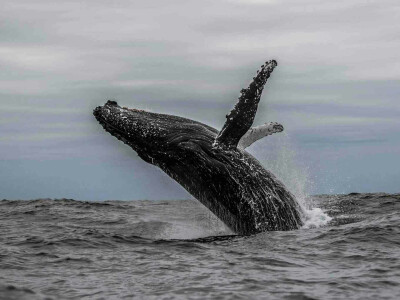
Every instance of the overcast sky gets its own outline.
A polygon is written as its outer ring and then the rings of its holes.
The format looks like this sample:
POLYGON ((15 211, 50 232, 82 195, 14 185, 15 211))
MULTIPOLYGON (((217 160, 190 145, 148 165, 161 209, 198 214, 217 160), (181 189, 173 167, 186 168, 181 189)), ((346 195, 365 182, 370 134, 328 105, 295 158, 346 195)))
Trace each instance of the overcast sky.
POLYGON ((400 26, 400 4, 398 0, 292 1, 256 0, 85 1, 15 0, 0 3, 0 198, 14 199, 53 198, 64 197, 87 200, 122 199, 164 199, 189 198, 188 193, 156 168, 141 161, 131 149, 103 131, 92 116, 92 109, 110 99, 116 99, 121 105, 183 116, 203 122, 220 129, 227 113, 237 101, 240 89, 246 87, 262 62, 276 58, 278 65, 264 90, 255 125, 274 120, 284 125, 285 133, 265 138, 252 146, 249 151, 275 173, 295 192, 302 190, 308 193, 400 192, 400 26))

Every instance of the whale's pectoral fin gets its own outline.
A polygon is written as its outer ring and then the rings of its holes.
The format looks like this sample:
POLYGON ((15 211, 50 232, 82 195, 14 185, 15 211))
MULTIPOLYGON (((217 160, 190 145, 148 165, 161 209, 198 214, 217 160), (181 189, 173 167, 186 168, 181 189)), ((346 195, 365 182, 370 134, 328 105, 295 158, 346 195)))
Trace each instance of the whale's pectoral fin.
POLYGON ((227 119, 222 129, 216 138, 213 147, 222 147, 230 149, 236 148, 241 138, 250 128, 253 123, 262 92, 265 85, 273 70, 278 65, 274 59, 265 63, 257 73, 256 77, 254 77, 248 88, 241 90, 241 95, 236 105, 226 117, 227 119))
POLYGON ((275 122, 271 122, 255 127, 253 127, 245 133, 240 140, 237 147, 240 149, 245 149, 258 140, 266 136, 271 135, 275 133, 281 132, 285 129, 284 128, 281 124, 275 122))

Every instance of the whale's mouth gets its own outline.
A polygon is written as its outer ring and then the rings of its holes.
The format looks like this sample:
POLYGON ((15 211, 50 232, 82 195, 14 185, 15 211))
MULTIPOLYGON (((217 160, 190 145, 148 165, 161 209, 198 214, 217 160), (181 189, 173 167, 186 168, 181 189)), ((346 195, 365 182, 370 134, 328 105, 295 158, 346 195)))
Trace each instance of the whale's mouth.
POLYGON ((108 132, 114 132, 122 137, 126 134, 126 133, 116 126, 105 117, 104 110, 106 106, 110 106, 109 102, 113 104, 110 105, 118 106, 117 102, 109 100, 104 106, 99 106, 94 109, 93 114, 99 123, 103 125, 104 129, 108 132))
POLYGON ((133 108, 121 107, 116 101, 108 100, 105 105, 96 107, 93 112, 94 116, 107 132, 127 144, 140 155, 145 155, 154 157, 167 154, 170 148, 176 149, 179 145, 187 147, 186 142, 193 141, 196 143, 206 143, 211 145, 217 134, 217 130, 205 124, 181 117, 163 114, 155 113, 133 108))
POLYGON ((100 112, 100 108, 102 107, 97 107, 94 111, 93 113, 96 118, 106 131, 110 133, 117 138, 117 139, 122 140, 126 143, 130 142, 129 141, 127 138, 127 133, 122 130, 116 126, 115 126, 110 122, 106 121, 108 120, 104 118, 100 112))
POLYGON ((146 160, 141 154, 144 156, 152 155, 157 149, 160 139, 163 134, 162 129, 156 122, 157 118, 155 114, 141 110, 128 108, 119 106, 116 101, 108 100, 105 105, 96 107, 93 112, 93 114, 97 120, 103 127, 109 133, 129 146, 139 154, 142 158, 146 160))
POLYGON ((119 139, 123 139, 128 140, 129 134, 125 129, 122 122, 118 122, 118 119, 115 113, 115 109, 122 109, 115 101, 108 100, 104 106, 99 106, 94 109, 93 114, 97 120, 102 126, 108 132, 119 139), (114 108, 114 111, 111 109, 114 108))

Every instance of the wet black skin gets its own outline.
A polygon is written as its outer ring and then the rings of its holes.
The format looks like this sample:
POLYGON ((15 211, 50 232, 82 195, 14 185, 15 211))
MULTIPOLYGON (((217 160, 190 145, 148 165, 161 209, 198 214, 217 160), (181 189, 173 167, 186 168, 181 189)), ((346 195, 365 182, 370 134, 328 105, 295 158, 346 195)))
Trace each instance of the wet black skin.
POLYGON ((239 102, 227 117, 227 121, 221 132, 202 123, 177 116, 153 113, 134 109, 122 108, 114 101, 110 101, 94 110, 94 115, 105 130, 131 147, 145 161, 158 167, 180 184, 219 218, 234 232, 241 235, 248 235, 264 231, 297 229, 302 225, 301 210, 294 197, 274 175, 263 167, 255 158, 245 151, 236 148, 239 139, 252 125, 258 102, 264 85, 277 62, 273 61, 261 69, 248 89, 243 90, 239 102))

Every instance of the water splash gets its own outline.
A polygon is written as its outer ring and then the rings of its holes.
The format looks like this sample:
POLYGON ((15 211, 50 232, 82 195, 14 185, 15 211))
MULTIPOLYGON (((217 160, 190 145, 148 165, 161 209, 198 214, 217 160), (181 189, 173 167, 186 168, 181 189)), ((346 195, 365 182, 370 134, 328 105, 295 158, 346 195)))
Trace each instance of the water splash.
POLYGON ((304 225, 301 227, 307 229, 313 228, 317 228, 325 225, 331 221, 332 219, 329 215, 322 211, 322 209, 320 208, 315 207, 310 209, 305 209, 305 220, 304 225))
POLYGON ((288 189, 293 193, 304 212, 304 224, 302 228, 314 228, 326 225, 332 218, 319 208, 314 206, 310 199, 311 192, 314 188, 314 182, 310 179, 308 166, 304 164, 299 164, 296 160, 296 150, 291 141, 290 137, 286 132, 278 136, 274 136, 254 144, 249 148, 250 152, 254 153, 261 163, 279 179, 283 182, 288 189))

